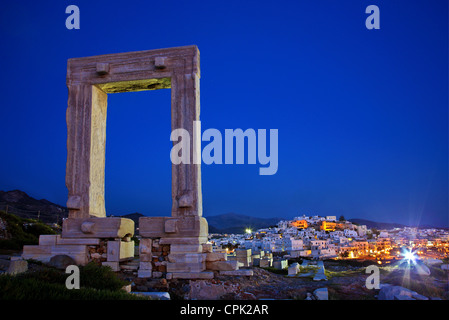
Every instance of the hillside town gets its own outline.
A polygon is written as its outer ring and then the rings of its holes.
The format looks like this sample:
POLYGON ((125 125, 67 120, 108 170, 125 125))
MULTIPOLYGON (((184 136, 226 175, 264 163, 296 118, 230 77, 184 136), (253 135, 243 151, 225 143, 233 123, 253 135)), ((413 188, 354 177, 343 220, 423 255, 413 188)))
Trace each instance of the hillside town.
POLYGON ((405 227, 386 230, 379 230, 347 221, 342 215, 339 219, 335 216, 308 216, 302 215, 290 220, 279 221, 276 227, 255 230, 247 229, 245 234, 210 234, 209 237, 214 246, 214 251, 225 250, 228 254, 228 259, 232 259, 236 252, 251 249, 252 254, 252 264, 283 269, 287 265, 275 262, 280 259, 297 258, 312 260, 341 259, 355 259, 372 260, 381 265, 390 263, 404 258, 404 252, 412 252, 422 260, 436 259, 441 260, 449 257, 449 230, 433 228, 428 229, 405 227))

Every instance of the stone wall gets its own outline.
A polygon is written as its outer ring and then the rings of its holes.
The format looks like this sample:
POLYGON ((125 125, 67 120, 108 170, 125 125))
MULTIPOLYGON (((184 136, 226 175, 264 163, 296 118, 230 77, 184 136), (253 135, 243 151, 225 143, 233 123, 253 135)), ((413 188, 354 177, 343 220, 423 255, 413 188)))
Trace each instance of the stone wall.
POLYGON ((157 278, 166 277, 167 270, 168 256, 170 253, 170 245, 166 244, 160 244, 160 238, 144 238, 140 240, 139 252, 140 262, 139 269, 138 273, 139 277, 150 277, 157 278))
POLYGON ((101 240, 98 245, 91 245, 87 247, 88 251, 88 260, 91 261, 98 263, 102 263, 107 261, 107 242, 103 240, 101 240))
POLYGON ((60 255, 66 255, 71 257, 77 265, 85 265, 90 262, 94 261, 111 267, 113 271, 120 271, 120 263, 134 258, 134 242, 128 237, 121 239, 117 239, 111 238, 107 239, 91 238, 65 238, 60 235, 41 235, 39 238, 39 245, 27 245, 23 247, 22 259, 33 259, 48 263, 52 257, 60 255))
POLYGON ((139 251, 139 255, 140 261, 138 273, 139 277, 148 277, 157 278, 166 277, 167 270, 168 256, 170 253, 170 244, 160 244, 160 238, 143 238, 140 240, 139 251))
MULTIPOLYGON (((139 251, 140 265, 139 263, 138 277, 143 278, 189 279, 212 279, 215 273, 230 275, 252 275, 252 270, 239 270, 239 261, 229 261, 225 252, 212 252, 212 244, 192 245, 188 245, 164 244, 164 239, 158 238, 142 238, 140 242, 139 251)), ((250 260, 251 251, 245 250, 238 254, 244 254, 245 261, 249 258, 250 260)), ((246 266, 249 266, 249 261, 246 266)))

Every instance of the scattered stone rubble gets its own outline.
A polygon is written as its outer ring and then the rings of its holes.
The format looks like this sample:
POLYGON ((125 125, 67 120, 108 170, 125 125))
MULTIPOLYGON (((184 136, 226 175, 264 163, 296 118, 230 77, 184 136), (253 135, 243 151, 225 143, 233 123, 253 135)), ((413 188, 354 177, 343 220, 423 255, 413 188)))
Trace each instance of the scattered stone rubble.
POLYGON ((25 272, 28 270, 28 262, 24 260, 17 256, 13 256, 4 255, 0 256, 0 274, 4 273, 7 274, 13 275, 25 272))
POLYGON ((319 288, 314 291, 313 294, 316 298, 318 300, 329 300, 328 288, 319 288))
POLYGON ((418 293, 403 287, 399 286, 395 286, 388 284, 382 284, 378 296, 378 300, 429 300, 429 298, 419 294, 418 293))
POLYGON ((273 255, 271 252, 267 252, 263 250, 257 250, 259 251, 254 251, 254 253, 251 257, 252 263, 253 266, 257 266, 263 268, 274 267, 273 264, 273 255))
POLYGON ((300 265, 297 263, 292 263, 288 268, 288 276, 290 277, 294 277, 299 276, 304 277, 313 276, 313 280, 316 281, 324 281, 328 280, 325 274, 325 270, 323 261, 318 261, 314 262, 307 260, 303 260, 302 264, 300 265), (314 273, 309 271, 310 268, 314 268, 316 270, 314 273), (307 270, 307 272, 305 273, 301 273, 302 270, 307 270))

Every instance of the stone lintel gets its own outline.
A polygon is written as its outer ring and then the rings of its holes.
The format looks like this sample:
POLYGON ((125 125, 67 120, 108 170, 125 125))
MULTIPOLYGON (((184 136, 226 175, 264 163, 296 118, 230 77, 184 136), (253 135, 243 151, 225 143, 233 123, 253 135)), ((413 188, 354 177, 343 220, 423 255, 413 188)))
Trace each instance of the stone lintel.
POLYGON ((197 216, 185 216, 183 217, 143 217, 139 218, 139 233, 142 237, 151 238, 173 238, 196 237, 208 237, 208 226, 207 221, 205 218, 197 216))
MULTIPOLYGON (((81 82, 87 82, 91 84, 98 84, 131 81, 129 80, 168 78, 172 76, 177 71, 181 70, 185 73, 193 73, 200 76, 199 63, 199 52, 197 46, 184 46, 171 48, 109 54, 78 58, 72 58, 68 60, 67 73, 67 85, 75 84, 81 82)), ((113 91, 108 91, 112 93, 117 92, 137 91, 136 89, 132 87, 122 87, 121 90, 113 91)), ((145 90, 151 90, 151 87, 145 90)))
POLYGON ((134 221, 130 219, 114 217, 110 217, 106 218, 69 218, 64 220, 62 231, 62 238, 122 238, 134 235, 134 221))
POLYGON ((85 245, 27 245, 23 247, 22 259, 32 259, 40 261, 46 263, 50 261, 51 257, 58 255, 66 255, 72 257, 75 261, 77 265, 83 265, 87 264, 88 260, 87 251, 87 246, 85 245))

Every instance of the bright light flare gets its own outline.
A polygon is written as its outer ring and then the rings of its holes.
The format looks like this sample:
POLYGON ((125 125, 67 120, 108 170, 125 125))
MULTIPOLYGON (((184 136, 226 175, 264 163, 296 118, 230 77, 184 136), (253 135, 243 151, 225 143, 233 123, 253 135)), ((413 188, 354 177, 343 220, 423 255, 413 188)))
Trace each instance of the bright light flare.
POLYGON ((406 251, 404 255, 405 261, 406 259, 408 263, 414 262, 412 263, 414 263, 416 259, 416 256, 414 252, 410 251, 406 251))
POLYGON ((247 234, 251 234, 252 232, 253 231, 249 228, 248 227, 245 231, 247 234))

